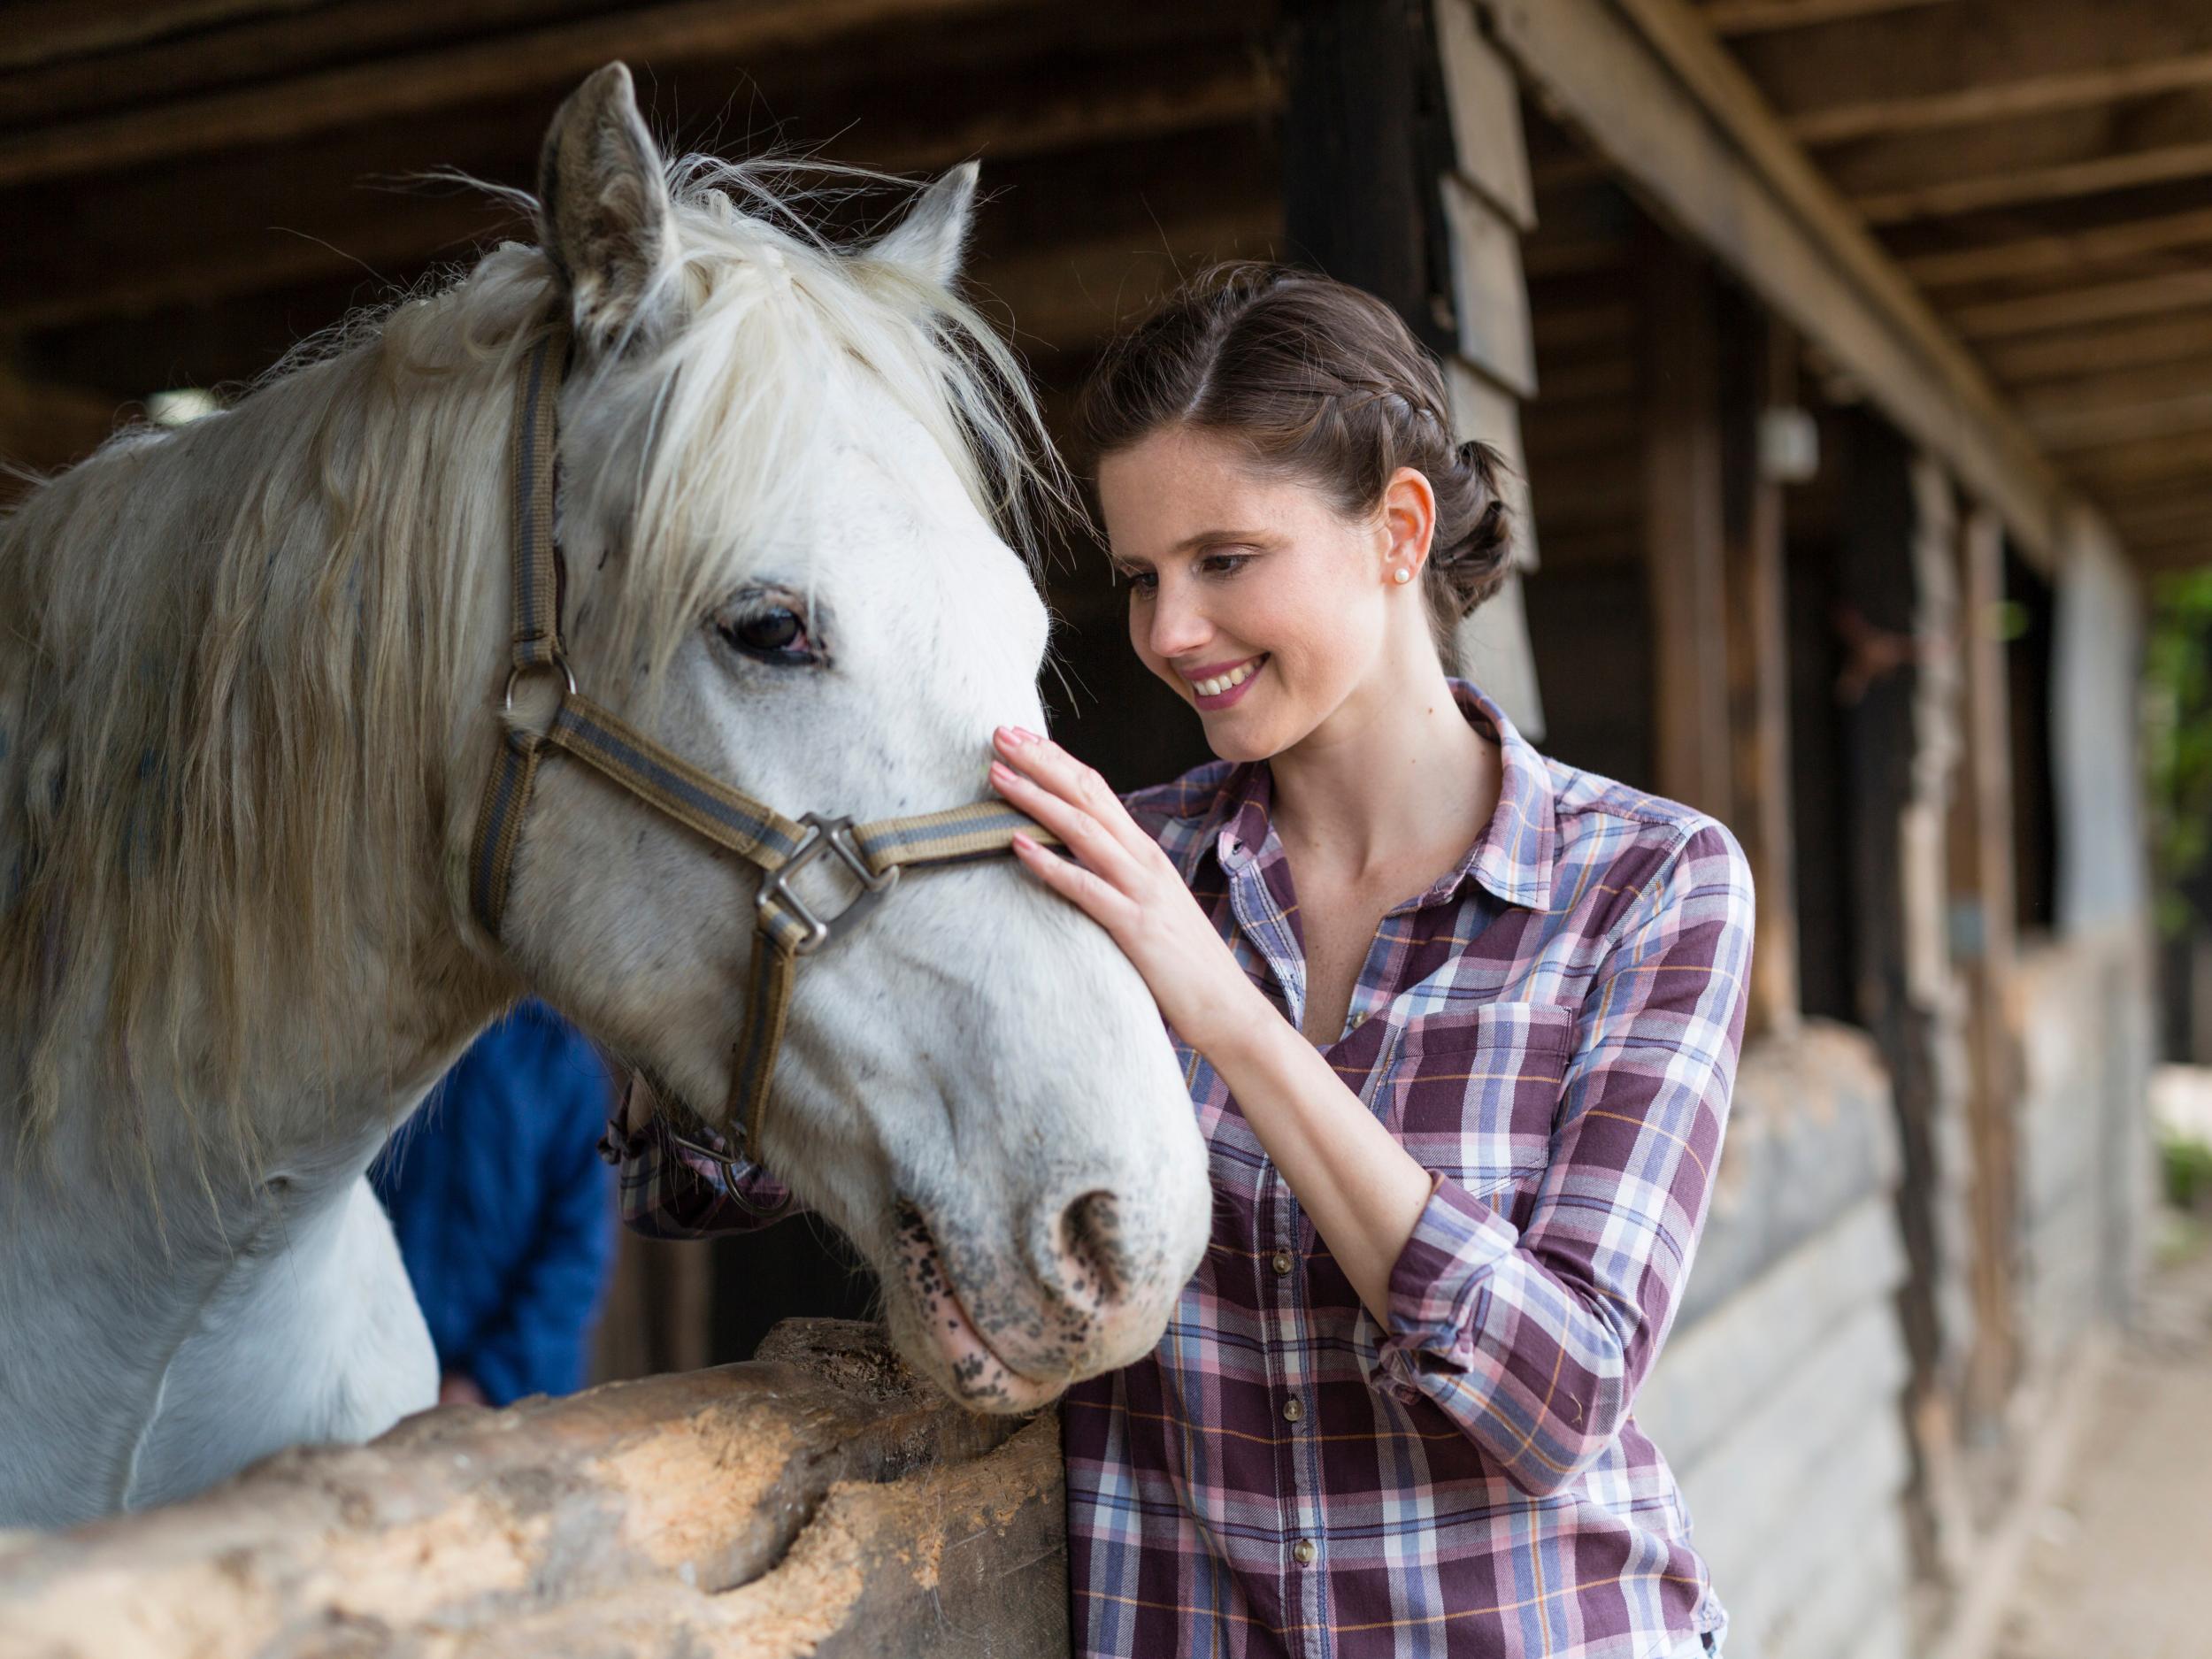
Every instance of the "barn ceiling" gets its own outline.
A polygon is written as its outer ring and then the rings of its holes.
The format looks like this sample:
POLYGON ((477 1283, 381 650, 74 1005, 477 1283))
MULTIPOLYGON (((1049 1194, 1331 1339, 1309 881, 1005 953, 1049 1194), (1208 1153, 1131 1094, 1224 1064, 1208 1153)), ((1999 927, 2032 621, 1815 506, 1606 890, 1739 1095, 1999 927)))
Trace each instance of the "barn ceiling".
POLYGON ((2051 464, 2103 510, 2135 557, 2152 566, 2212 557, 2212 7, 2200 0, 1701 0, 1699 8, 1809 154, 2002 390, 2051 464))
MULTIPOLYGON (((16 0, 0 34, 0 348, 13 373, 0 399, 36 397, 50 465, 85 447, 124 403, 163 387, 250 379, 301 336, 515 227, 477 193, 422 177, 438 167, 527 186, 544 121, 569 86, 611 57, 633 63, 661 130, 684 144, 745 153, 774 143, 915 173, 981 154, 989 190, 974 269, 1046 368, 1078 364, 1116 322, 1189 258, 1271 250, 1279 234, 1279 82, 1270 0, 1125 0, 1107 8, 1016 0, 717 0, 616 6, 596 0, 16 0)), ((2196 561, 2212 544, 2212 7, 2200 0, 1691 0, 1805 150, 2001 388, 2055 468, 2098 503, 2146 565, 2196 561)), ((1561 258, 1558 226, 1545 227, 1546 257, 1561 258)))

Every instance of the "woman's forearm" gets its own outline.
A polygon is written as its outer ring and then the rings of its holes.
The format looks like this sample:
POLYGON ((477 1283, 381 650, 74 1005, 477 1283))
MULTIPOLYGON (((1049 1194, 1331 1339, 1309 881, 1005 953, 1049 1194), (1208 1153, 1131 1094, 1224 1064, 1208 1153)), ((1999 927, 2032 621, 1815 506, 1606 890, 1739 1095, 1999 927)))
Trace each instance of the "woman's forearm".
POLYGON ((1228 1087, 1250 1125, 1371 1313, 1386 1329, 1390 1275, 1430 1197, 1432 1179, 1343 1083, 1325 1058, 1271 1007, 1264 1005, 1206 1048, 1207 1056, 1228 1087))

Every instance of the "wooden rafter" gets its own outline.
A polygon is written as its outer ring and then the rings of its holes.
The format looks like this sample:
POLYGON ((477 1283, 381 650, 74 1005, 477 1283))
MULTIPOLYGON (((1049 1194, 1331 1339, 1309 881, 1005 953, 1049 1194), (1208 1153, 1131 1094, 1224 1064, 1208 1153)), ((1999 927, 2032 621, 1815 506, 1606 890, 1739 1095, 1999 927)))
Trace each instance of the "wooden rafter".
POLYGON ((2074 272, 2085 268, 2212 242, 2212 209, 2197 209, 2069 232, 2029 235, 1983 245, 1938 250, 1900 258, 1906 274, 1924 288, 2074 272))
POLYGON ((2134 76, 2149 65, 2177 64, 2212 50, 2212 12, 2195 0, 1981 0, 1972 3, 1895 10, 1793 33, 1739 39, 1732 44, 1736 57, 1787 120, 1818 120, 1839 111, 1920 104, 1924 100, 2014 96, 2009 88, 2078 86, 2091 75, 2134 76))
POLYGON ((50 62, 146 44, 189 30, 268 15, 302 12, 322 0, 155 0, 144 4, 112 0, 32 0, 9 7, 8 27, 0 36, 0 68, 50 62))
POLYGON ((339 127, 411 118, 478 98, 557 88, 617 58, 635 63, 703 55, 733 56, 821 42, 890 23, 938 16, 948 21, 1034 4, 1036 0, 757 0, 741 6, 722 0, 679 1, 300 77, 267 87, 221 93, 0 140, 0 188, 46 178, 112 170, 231 148, 285 142, 339 127))
MULTIPOLYGON (((410 269, 440 257, 457 257, 514 223, 511 210, 474 196, 338 190, 314 180, 291 210, 258 203, 251 230, 190 239, 188 247, 159 247, 153 259, 105 258, 64 281, 43 258, 0 273, 0 320, 18 329, 48 329, 106 315, 148 311, 184 301, 204 303, 367 268, 380 273, 410 269), (265 229, 272 221, 291 227, 291 234, 265 229)), ((986 157, 987 183, 1009 161, 1089 146, 1125 145, 1167 135, 1256 121, 1279 107, 1282 89, 1266 70, 1239 53, 1191 54, 1148 77, 1110 72, 1083 81, 1060 80, 1027 100, 1015 96, 971 113, 909 111, 856 131, 826 152, 896 172, 937 168, 975 155, 986 157)), ((495 175, 526 168, 531 129, 524 128, 493 170, 495 175)))
POLYGON ((1946 460, 1978 495, 2002 511, 2016 541, 2038 557, 2049 557, 2060 484, 1985 373, 1788 135, 1770 106, 1694 12, 1678 0, 1487 0, 1499 39, 1566 119, 1669 216, 1714 250, 1792 323, 1863 384, 1900 426, 1946 460))
POLYGON ((2092 406, 2027 417, 2028 426, 2047 450, 2055 454, 2156 438, 2164 434, 2212 431, 2212 376, 2203 376, 2198 388, 2156 400, 2131 404, 2092 406))
POLYGON ((373 5, 288 3, 219 5, 207 25, 135 42, 120 40, 94 55, 68 55, 0 73, 0 125, 21 130, 279 80, 334 66, 561 20, 563 15, 605 8, 603 0, 474 0, 457 7, 449 0, 380 0, 373 5))
POLYGON ((2212 311, 2198 311, 1988 342, 1981 348, 1994 374, 2008 386, 2062 380, 2212 356, 2212 311))
POLYGON ((1717 35, 1740 35, 1807 27, 1816 24, 1950 3, 1954 0, 1703 0, 1699 14, 1717 35))
POLYGON ((1855 198, 1854 204, 1869 224, 1886 226, 1977 211, 2128 188, 2135 186, 2212 174, 2212 142, 2090 159, 2011 173, 1997 173, 1945 184, 1903 188, 1855 198))
POLYGON ((1958 307, 1948 312, 1953 326, 1971 341, 2159 315, 2212 305, 2212 265, 2118 282, 2059 288, 2052 291, 1958 307))
POLYGON ((1880 134, 1955 127, 2098 105, 2212 85, 2212 50, 2102 68, 2083 69, 1906 97, 1879 97, 1854 104, 1839 104, 1787 119, 1788 129, 1804 144, 1817 146, 1880 134))

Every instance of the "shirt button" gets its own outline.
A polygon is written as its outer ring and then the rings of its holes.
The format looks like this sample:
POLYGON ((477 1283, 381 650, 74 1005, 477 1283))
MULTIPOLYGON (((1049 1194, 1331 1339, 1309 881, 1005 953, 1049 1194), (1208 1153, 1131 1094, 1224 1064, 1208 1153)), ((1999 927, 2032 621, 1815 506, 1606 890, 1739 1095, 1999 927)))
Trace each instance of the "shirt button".
POLYGON ((1294 1559, 1300 1565, 1310 1565, 1316 1559, 1318 1551, 1312 1540, 1301 1538, 1293 1546, 1292 1553, 1294 1559))
POLYGON ((1293 1270, 1294 1263, 1291 1253, 1286 1250, 1279 1250, 1272 1255, 1271 1261, 1272 1271, 1279 1276, 1287 1276, 1293 1270))
POLYGON ((1294 1425, 1302 1418, 1303 1413, 1302 1402, 1295 1395, 1286 1401, 1281 1410, 1284 1419, 1294 1425))

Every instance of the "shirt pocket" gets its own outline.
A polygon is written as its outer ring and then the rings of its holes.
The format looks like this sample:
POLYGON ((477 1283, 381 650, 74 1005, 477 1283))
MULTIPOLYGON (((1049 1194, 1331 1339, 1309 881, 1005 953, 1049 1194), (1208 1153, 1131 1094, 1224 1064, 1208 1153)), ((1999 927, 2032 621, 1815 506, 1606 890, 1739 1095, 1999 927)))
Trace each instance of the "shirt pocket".
POLYGON ((1489 1002, 1451 1008, 1409 1019, 1400 1033, 1381 1096, 1386 1125, 1422 1166, 1450 1176, 1475 1195, 1491 1192, 1543 1171, 1549 1159, 1552 1133, 1576 1034, 1576 1013, 1567 1007, 1532 1002, 1489 1002))

